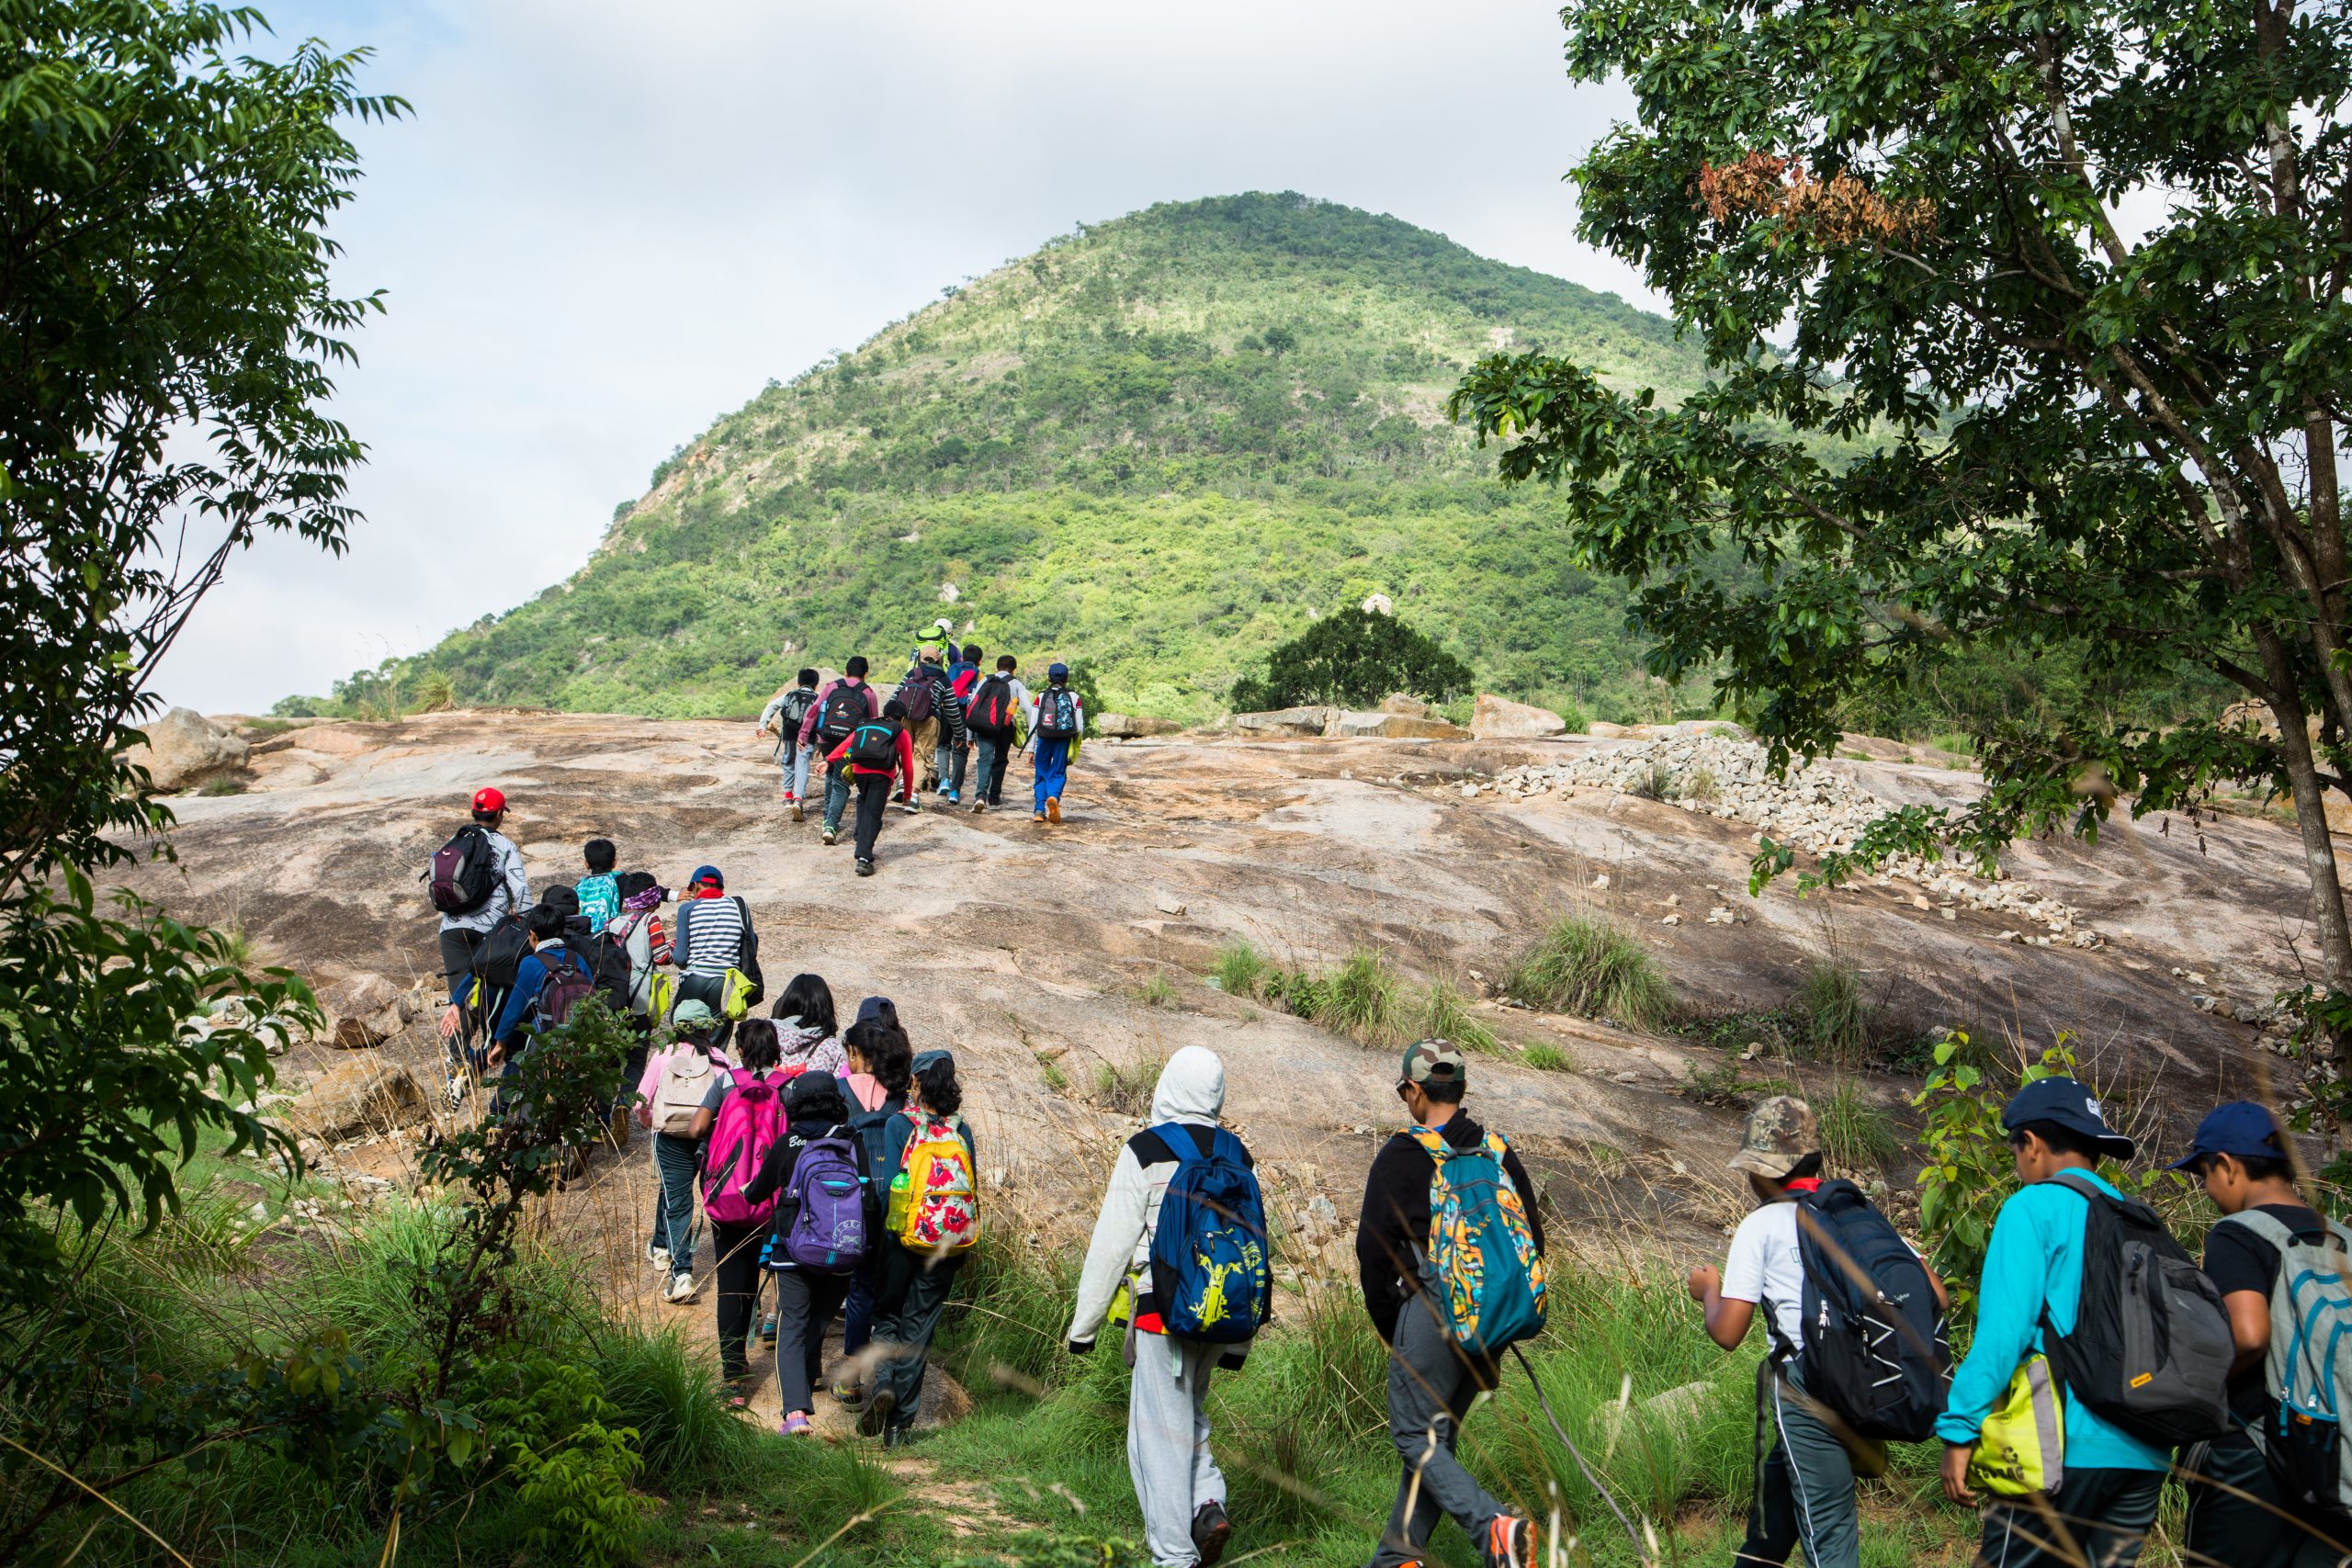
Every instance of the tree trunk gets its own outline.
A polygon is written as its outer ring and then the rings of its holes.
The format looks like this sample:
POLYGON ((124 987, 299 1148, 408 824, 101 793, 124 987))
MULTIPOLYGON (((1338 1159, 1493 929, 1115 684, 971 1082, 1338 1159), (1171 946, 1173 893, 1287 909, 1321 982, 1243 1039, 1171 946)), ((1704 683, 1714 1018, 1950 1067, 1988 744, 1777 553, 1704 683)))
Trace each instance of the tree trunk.
POLYGON ((2313 914, 2328 988, 2338 992, 2352 989, 2352 925, 2347 925, 2346 908, 2332 837, 2325 817, 2325 801, 2301 704, 2290 699, 2283 704, 2274 695, 2272 706, 2279 726, 2279 742, 2284 755, 2298 826, 2303 844, 2313 914))

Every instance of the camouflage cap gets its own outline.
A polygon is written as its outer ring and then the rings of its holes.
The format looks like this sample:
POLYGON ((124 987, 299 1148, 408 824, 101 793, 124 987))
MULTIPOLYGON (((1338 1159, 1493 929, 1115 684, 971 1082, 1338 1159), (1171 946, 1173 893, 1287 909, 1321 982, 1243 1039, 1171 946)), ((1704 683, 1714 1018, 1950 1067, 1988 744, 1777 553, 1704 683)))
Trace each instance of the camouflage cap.
POLYGON ((1442 1038, 1430 1038, 1417 1042, 1407 1048, 1402 1058, 1401 1081, 1419 1084, 1427 1083, 1433 1077, 1441 1081, 1466 1081, 1466 1061, 1459 1047, 1442 1038))
POLYGON ((1775 1096, 1759 1102, 1747 1122, 1742 1145, 1727 1163, 1728 1169, 1777 1179, 1786 1175, 1806 1156, 1821 1148, 1818 1123, 1815 1112, 1805 1100, 1792 1096, 1775 1096))

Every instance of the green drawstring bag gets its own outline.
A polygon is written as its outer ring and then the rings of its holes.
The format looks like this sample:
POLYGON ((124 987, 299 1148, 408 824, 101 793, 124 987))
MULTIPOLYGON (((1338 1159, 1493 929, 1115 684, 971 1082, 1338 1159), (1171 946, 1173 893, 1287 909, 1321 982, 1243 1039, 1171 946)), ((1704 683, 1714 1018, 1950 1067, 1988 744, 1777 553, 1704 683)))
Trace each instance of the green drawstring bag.
POLYGON ((1985 1419, 1967 1473, 1971 1488, 2003 1496, 2018 1496, 2055 1491, 2063 1482, 2064 1440, 2062 1394, 2046 1356, 2037 1352, 2019 1366, 2001 1401, 1985 1419))

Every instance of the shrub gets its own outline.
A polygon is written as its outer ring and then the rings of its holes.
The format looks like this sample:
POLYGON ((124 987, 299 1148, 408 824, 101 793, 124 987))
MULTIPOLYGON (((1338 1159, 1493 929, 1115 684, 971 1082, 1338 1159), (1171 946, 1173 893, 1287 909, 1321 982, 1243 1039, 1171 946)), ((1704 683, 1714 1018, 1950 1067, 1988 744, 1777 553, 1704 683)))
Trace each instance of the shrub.
POLYGON ((1403 1022, 1399 984, 1385 961, 1367 949, 1357 949, 1340 967, 1322 981, 1316 1021, 1370 1046, 1401 1043, 1403 1022))
POLYGON ((1431 639, 1393 616, 1350 607, 1319 619, 1300 635, 1272 651, 1263 676, 1245 676, 1234 684, 1229 699, 1236 711, 1253 711, 1317 704, 1363 706, 1401 691, 1441 703, 1466 693, 1475 678, 1467 666, 1431 639))
POLYGON ((1903 1141, 1892 1118, 1862 1098, 1853 1079, 1841 1077, 1815 1106, 1824 1151, 1834 1165, 1847 1171, 1862 1172, 1882 1168, 1900 1155, 1903 1141))
POLYGON ((1673 992, 1639 941, 1606 919, 1596 916, 1566 916, 1555 921, 1536 943, 1514 964, 1506 976, 1506 988, 1515 998, 1553 1010, 1609 1020, 1628 1027, 1650 1029, 1666 1021, 1673 1008, 1673 992))
POLYGON ((1464 997, 1449 982, 1440 981, 1430 986, 1424 1004, 1420 1033, 1424 1037, 1445 1038, 1471 1053, 1498 1055, 1505 1049, 1491 1030, 1471 1011, 1464 997))
POLYGON ((1540 1043, 1528 1047, 1522 1055, 1522 1060, 1526 1066, 1544 1071, 1563 1071, 1570 1069, 1573 1065, 1566 1054, 1556 1046, 1546 1043, 1540 1043))
POLYGON ((1247 998, 1258 996, 1271 967, 1267 959, 1254 945, 1243 939, 1236 938, 1226 943, 1219 951, 1212 975, 1219 988, 1229 995, 1247 998))

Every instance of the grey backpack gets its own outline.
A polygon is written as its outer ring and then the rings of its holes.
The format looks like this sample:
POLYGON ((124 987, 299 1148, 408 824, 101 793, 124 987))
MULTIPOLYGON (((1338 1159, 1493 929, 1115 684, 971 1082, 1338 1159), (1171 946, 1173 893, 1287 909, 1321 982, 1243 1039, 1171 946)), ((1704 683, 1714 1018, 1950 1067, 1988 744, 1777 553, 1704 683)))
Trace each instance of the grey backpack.
POLYGON ((2308 1240, 2274 1216, 2250 1208, 2219 1222, 2243 1226, 2278 1249, 2281 1258, 2270 1301, 2271 1339, 2265 1363, 2266 1387, 2277 1408, 2253 1435, 2290 1502, 2340 1514, 2352 1512, 2352 1449, 2342 1440, 2343 1404, 2352 1402, 2352 1233, 2329 1221, 2324 1240, 2308 1240))

